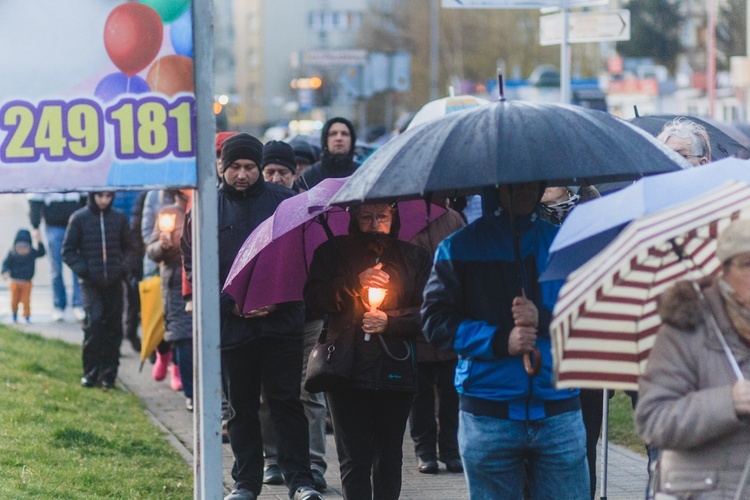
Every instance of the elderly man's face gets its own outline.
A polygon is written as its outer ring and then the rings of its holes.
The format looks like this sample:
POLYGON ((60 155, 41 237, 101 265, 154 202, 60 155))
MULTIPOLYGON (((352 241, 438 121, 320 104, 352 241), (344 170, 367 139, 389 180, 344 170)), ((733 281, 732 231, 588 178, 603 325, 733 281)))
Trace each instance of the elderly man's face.
POLYGON ((294 175, 289 168, 279 164, 273 163, 268 163, 263 169, 264 181, 274 183, 288 188, 292 187, 294 180, 294 175))
POLYGON ((692 147, 692 140, 675 136, 671 136, 666 140, 665 145, 672 149, 679 154, 694 166, 702 165, 708 163, 709 159, 704 156, 694 155, 692 147))

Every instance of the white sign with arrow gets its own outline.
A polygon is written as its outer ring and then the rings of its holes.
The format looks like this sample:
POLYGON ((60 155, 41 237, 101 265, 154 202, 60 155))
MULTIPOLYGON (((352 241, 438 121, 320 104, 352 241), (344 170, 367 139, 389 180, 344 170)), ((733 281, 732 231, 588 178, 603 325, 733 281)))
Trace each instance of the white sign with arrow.
MULTIPOLYGON (((617 10, 584 12, 572 12, 568 14, 569 22, 568 43, 577 43, 611 41, 621 41, 630 39, 630 11, 626 9, 617 10)), ((553 14, 540 17, 540 44, 544 46, 562 43, 563 29, 563 14, 553 14)))

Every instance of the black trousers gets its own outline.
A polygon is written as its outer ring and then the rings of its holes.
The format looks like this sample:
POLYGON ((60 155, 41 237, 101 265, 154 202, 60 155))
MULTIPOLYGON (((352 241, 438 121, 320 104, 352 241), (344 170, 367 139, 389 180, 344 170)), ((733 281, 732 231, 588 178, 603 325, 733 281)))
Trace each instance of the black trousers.
POLYGON ((86 316, 83 325, 84 338, 82 355, 84 376, 93 381, 101 380, 110 383, 114 383, 119 365, 119 349, 123 336, 122 324, 123 298, 122 284, 118 282, 110 286, 96 286, 86 283, 81 283, 82 301, 86 316))
POLYGON ((457 359, 437 362, 423 362, 417 364, 418 386, 418 392, 413 402, 410 415, 410 434, 415 446, 416 455, 424 459, 438 459, 438 453, 442 462, 451 459, 460 458, 457 435, 458 429, 458 413, 459 399, 453 382, 457 359), (436 388, 437 390, 437 422, 436 419, 436 388))
POLYGON ((259 413, 261 386, 268 401, 272 418, 275 423, 278 463, 291 494, 301 486, 312 486, 309 457, 309 437, 308 424, 300 399, 303 343, 301 338, 295 339, 262 338, 253 340, 238 347, 222 351, 222 372, 224 384, 232 415, 228 421, 227 428, 235 462, 232 472, 235 486, 249 489, 257 496, 261 492, 264 461, 259 413))
POLYGON ((343 495, 344 500, 395 500, 399 498, 402 478, 402 453, 404 433, 413 397, 412 393, 403 391, 383 390, 376 391, 345 388, 328 391, 327 396, 333 424, 334 434, 339 461, 343 495))
POLYGON ((597 465, 596 461, 597 453, 597 445, 601 432, 603 417, 603 390, 581 389, 580 392, 581 408, 586 434, 586 444, 587 460, 589 468, 590 490, 592 499, 595 497, 597 484, 597 465))
POLYGON ((124 334, 127 339, 138 337, 138 327, 140 323, 140 296, 138 288, 138 279, 134 277, 126 277, 123 281, 123 289, 124 311, 122 318, 124 334))

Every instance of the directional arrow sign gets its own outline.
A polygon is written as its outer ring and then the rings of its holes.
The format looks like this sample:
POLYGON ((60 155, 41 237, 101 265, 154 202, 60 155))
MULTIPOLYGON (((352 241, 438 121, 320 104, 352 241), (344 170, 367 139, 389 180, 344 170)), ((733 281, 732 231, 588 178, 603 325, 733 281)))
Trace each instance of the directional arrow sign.
MULTIPOLYGON (((575 43, 630 40, 630 10, 623 9, 621 10, 568 13, 569 23, 568 43, 575 43)), ((559 13, 540 17, 540 45, 553 45, 562 43, 563 27, 563 15, 559 13)))

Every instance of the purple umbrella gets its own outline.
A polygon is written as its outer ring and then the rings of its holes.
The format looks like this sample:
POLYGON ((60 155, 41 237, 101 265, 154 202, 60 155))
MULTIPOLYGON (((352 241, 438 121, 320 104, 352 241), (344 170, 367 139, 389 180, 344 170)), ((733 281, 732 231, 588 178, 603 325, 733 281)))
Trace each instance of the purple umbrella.
MULTIPOLYGON (((326 179, 308 191, 283 201, 271 217, 259 225, 247 238, 237 255, 222 290, 230 295, 245 313, 268 305, 292 301, 301 301, 310 263, 315 249, 328 238, 327 227, 332 235, 347 235, 350 216, 343 207, 325 205, 338 191, 348 178, 335 179, 326 179)), ((425 200, 415 200, 397 203, 401 224, 399 239, 409 241, 432 221, 446 212, 445 208, 432 204, 428 216, 425 200)))

